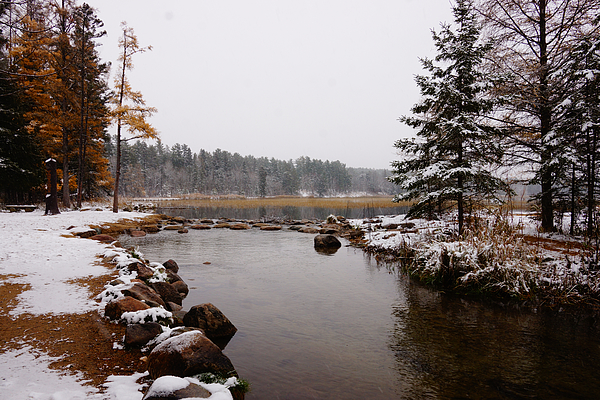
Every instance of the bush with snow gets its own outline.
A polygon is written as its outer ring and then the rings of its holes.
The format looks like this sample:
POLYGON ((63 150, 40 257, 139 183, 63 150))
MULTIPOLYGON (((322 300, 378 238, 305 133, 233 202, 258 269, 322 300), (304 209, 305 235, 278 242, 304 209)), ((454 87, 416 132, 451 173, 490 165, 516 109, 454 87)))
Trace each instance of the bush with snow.
POLYGON ((418 234, 402 235, 378 234, 365 246, 368 252, 377 254, 379 260, 390 262, 409 274, 429 284, 468 294, 484 293, 521 299, 536 298, 541 301, 555 303, 591 302, 597 304, 600 299, 600 273, 594 269, 596 256, 591 251, 581 252, 577 258, 544 249, 539 245, 527 243, 522 235, 512 227, 507 217, 500 215, 479 220, 477 226, 466 231, 462 237, 445 234, 442 229, 424 229, 418 234))

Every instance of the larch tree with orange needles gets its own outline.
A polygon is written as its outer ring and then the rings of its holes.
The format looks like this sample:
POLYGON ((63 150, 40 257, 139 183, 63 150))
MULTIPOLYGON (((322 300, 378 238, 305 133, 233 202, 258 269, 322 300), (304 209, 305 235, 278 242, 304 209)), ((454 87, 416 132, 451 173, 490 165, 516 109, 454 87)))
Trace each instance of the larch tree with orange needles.
POLYGON ((113 212, 118 213, 119 186, 121 169, 121 146, 122 142, 138 139, 158 139, 158 133, 154 127, 147 122, 147 118, 156 112, 155 108, 147 106, 140 92, 134 91, 127 80, 126 71, 133 69, 132 56, 150 50, 152 46, 140 47, 133 30, 123 21, 122 26, 123 34, 119 42, 121 53, 118 59, 121 68, 120 73, 115 78, 115 92, 111 100, 113 107, 111 114, 117 128, 116 141, 116 162, 114 188, 113 212), (122 129, 126 125, 128 136, 124 136, 122 129))

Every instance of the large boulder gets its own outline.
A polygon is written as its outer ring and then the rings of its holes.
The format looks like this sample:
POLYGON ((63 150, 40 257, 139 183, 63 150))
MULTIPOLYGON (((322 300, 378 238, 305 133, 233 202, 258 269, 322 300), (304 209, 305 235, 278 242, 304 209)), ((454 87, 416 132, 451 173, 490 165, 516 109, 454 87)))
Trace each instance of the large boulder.
POLYGON ((161 306, 165 307, 165 303, 158 293, 154 290, 148 286, 142 283, 136 282, 133 286, 127 289, 123 289, 122 292, 125 296, 129 296, 141 301, 151 306, 161 306))
POLYGON ((207 372, 228 375, 235 371, 233 365, 227 356, 226 357, 217 346, 200 331, 193 331, 183 333, 177 336, 167 339, 154 348, 148 357, 148 370, 151 378, 156 379, 161 376, 172 375, 181 377, 190 376, 207 372))
POLYGON ((193 306, 184 317, 183 321, 186 326, 193 327, 197 327, 203 330, 207 337, 211 339, 211 340, 219 338, 231 338, 238 330, 225 315, 216 307, 210 303, 205 303, 199 305, 193 306))
POLYGON ((105 309, 105 316, 112 320, 116 320, 120 319, 123 313, 128 312, 133 312, 148 309, 150 308, 150 306, 141 301, 129 296, 124 297, 120 298, 106 304, 105 309))
POLYGON ((175 287, 169 283, 160 281, 161 282, 156 282, 152 283, 152 287, 160 296, 166 303, 171 302, 182 306, 183 298, 179 293, 175 287))
POLYGON ((210 397, 211 393, 203 387, 184 378, 168 375, 157 378, 148 389, 142 400, 168 400, 206 398, 210 397))
POLYGON ((127 326, 125 336, 124 342, 126 346, 133 347, 141 347, 145 345, 153 339, 158 335, 162 333, 162 329, 161 325, 155 322, 147 322, 149 323, 137 324, 131 324, 127 326))
POLYGON ((334 235, 328 234, 320 234, 314 237, 314 247, 317 249, 337 249, 341 247, 341 242, 334 235))

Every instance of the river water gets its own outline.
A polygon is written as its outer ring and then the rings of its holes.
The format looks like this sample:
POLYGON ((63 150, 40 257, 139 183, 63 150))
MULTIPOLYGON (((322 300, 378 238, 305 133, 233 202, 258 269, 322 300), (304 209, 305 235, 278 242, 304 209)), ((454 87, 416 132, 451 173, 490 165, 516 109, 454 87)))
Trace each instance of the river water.
POLYGON ((391 273, 356 249, 344 246, 334 255, 323 255, 313 250, 313 235, 289 231, 276 231, 212 229, 181 234, 171 231, 164 231, 141 238, 120 237, 124 246, 135 245, 151 261, 164 262, 171 257, 180 265, 180 274, 191 288, 183 308, 207 302, 214 303, 239 329, 224 350, 241 376, 249 381, 252 389, 246 399, 507 399, 596 399, 600 397, 600 323, 589 314, 519 309, 463 299, 428 289, 402 275, 391 273))

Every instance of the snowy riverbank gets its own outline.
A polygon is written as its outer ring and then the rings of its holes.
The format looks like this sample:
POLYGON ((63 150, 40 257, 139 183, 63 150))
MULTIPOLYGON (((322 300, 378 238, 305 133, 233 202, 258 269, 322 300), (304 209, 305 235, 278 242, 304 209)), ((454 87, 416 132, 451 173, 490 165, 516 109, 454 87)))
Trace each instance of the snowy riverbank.
MULTIPOLYGON (((44 329, 60 330, 61 326, 47 325, 25 332, 9 332, 11 323, 18 319, 32 319, 38 317, 62 319, 74 314, 78 315, 97 310, 99 304, 92 299, 92 293, 80 282, 109 274, 111 271, 100 262, 99 256, 112 247, 97 241, 77 238, 72 235, 79 230, 89 230, 88 225, 115 222, 121 219, 140 219, 148 215, 132 212, 113 213, 109 211, 95 208, 83 211, 71 211, 52 216, 44 216, 42 210, 26 213, 0 213, 0 286, 7 290, 0 309, 0 314, 7 341, 0 346, 0 388, 3 398, 13 399, 61 400, 98 399, 121 400, 139 400, 143 396, 136 381, 145 375, 141 373, 125 376, 110 376, 104 384, 106 391, 102 393, 88 382, 82 374, 67 368, 63 370, 51 367, 60 361, 59 357, 49 355, 43 346, 35 347, 37 333, 44 329)), ((232 398, 229 394, 214 388, 213 400, 232 398)))

